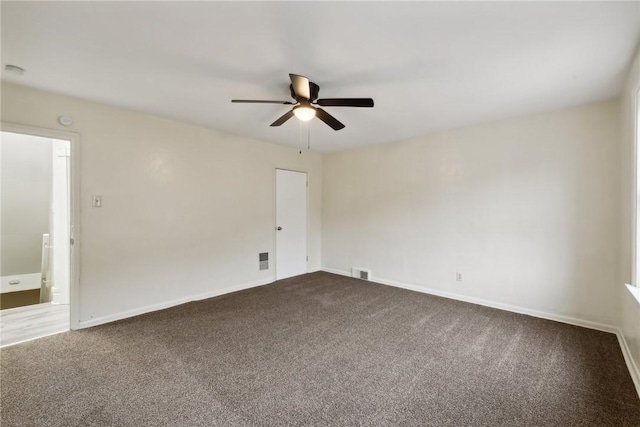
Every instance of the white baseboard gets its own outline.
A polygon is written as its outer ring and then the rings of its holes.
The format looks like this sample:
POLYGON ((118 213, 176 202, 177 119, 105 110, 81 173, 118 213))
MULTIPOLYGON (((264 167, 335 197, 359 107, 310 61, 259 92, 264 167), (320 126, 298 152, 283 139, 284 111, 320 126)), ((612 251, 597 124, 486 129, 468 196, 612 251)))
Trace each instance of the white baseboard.
POLYGON ((632 378, 634 384, 639 397, 640 397, 640 370, 633 357, 627 343, 622 331, 618 328, 616 333, 623 355, 625 361, 628 369, 632 378))
MULTIPOLYGON (((386 279, 376 278, 372 277, 370 281, 381 284, 414 291, 461 301, 517 313, 529 315, 535 317, 556 321, 569 324, 611 333, 617 333, 617 327, 601 323, 558 314, 518 306, 489 300, 439 290, 412 285, 386 279)), ((325 268, 322 270, 327 272, 352 277, 349 272, 335 269, 325 268)))
POLYGON ((206 299, 234 292, 268 284, 274 281, 271 279, 261 281, 233 286, 204 293, 151 305, 137 308, 83 321, 80 321, 78 329, 82 329, 116 321, 131 317, 156 311, 195 301, 206 299))
MULTIPOLYGON (((617 327, 587 320, 546 312, 531 309, 467 296, 434 289, 425 288, 384 279, 372 278, 370 281, 381 284, 419 292, 466 302, 532 316, 597 330, 616 334, 622 351, 625 362, 629 371, 638 394, 640 397, 640 371, 633 358, 621 330, 617 327)), ((351 277, 350 273, 346 271, 328 268, 323 268, 322 271, 345 276, 351 277)))

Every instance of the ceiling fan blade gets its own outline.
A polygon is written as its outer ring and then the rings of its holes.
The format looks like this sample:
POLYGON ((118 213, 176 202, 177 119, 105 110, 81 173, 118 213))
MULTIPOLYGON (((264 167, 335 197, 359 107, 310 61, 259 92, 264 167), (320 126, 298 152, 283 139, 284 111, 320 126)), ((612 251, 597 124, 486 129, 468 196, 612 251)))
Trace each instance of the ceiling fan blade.
POLYGON ((321 108, 316 108, 316 117, 317 117, 336 131, 344 128, 346 126, 343 124, 334 117, 321 108))
POLYGON ((278 104, 293 105, 294 103, 289 101, 285 101, 267 100, 237 100, 235 99, 230 101, 233 103, 255 103, 274 104, 278 104))
POLYGON ((319 99, 315 102, 319 105, 324 106, 357 107, 373 107, 374 103, 373 99, 369 98, 331 98, 327 99, 319 99))
POLYGON ((274 127, 276 126, 280 126, 292 117, 294 116, 294 114, 292 110, 290 110, 271 124, 270 126, 274 127))
POLYGON ((306 77, 293 74, 289 74, 296 97, 303 98, 309 100, 310 98, 310 90, 309 81, 306 77))

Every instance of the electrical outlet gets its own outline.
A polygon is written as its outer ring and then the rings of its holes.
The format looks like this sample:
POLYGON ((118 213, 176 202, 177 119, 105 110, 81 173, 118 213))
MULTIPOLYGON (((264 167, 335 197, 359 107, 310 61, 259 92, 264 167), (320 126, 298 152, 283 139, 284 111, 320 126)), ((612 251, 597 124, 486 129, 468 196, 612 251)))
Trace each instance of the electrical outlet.
POLYGON ((457 281, 461 282, 462 280, 462 273, 458 272, 456 272, 456 281, 457 281))

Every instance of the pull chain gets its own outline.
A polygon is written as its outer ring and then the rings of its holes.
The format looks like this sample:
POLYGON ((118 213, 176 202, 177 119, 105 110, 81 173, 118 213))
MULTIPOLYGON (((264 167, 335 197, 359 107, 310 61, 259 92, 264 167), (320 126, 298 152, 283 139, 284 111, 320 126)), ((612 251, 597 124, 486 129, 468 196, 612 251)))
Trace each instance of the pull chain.
MULTIPOLYGON (((299 125, 299 142, 302 142, 302 129, 303 123, 302 121, 298 121, 299 125)), ((302 150, 300 148, 299 150, 299 154, 302 154, 302 150)))
MULTIPOLYGON (((299 121, 299 140, 302 144, 302 138, 303 126, 307 126, 307 150, 310 151, 310 142, 311 126, 310 122, 306 122, 299 121)), ((299 150, 299 154, 302 154, 302 150, 300 148, 299 150)))

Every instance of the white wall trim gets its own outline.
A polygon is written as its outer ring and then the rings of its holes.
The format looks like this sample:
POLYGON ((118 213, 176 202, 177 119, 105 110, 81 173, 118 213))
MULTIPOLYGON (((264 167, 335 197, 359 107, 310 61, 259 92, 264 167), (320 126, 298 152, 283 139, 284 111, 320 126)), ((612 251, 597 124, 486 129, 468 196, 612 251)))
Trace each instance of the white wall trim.
POLYGON ((618 327, 616 333, 621 348, 624 359, 634 384, 638 395, 640 398, 640 370, 636 364, 634 359, 629 348, 623 333, 618 327))
MULTIPOLYGON (((535 317, 546 319, 611 333, 617 333, 618 328, 614 326, 582 319, 532 309, 469 296, 402 283, 386 279, 372 277, 371 281, 381 284, 447 298, 471 303, 512 312, 529 315, 535 317)), ((327 272, 351 277, 350 273, 345 271, 326 268, 321 269, 327 272)))
POLYGON ((625 286, 631 294, 636 301, 640 304, 640 288, 636 286, 627 284, 625 284, 625 286))
POLYGON ((273 283, 273 279, 269 279, 251 283, 232 286, 208 292, 151 305, 124 311, 79 322, 79 329, 91 327, 124 319, 160 310, 172 307, 194 301, 202 300, 239 291, 273 283))

